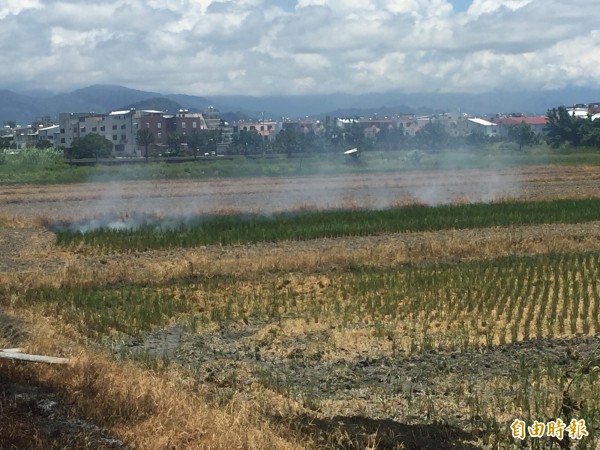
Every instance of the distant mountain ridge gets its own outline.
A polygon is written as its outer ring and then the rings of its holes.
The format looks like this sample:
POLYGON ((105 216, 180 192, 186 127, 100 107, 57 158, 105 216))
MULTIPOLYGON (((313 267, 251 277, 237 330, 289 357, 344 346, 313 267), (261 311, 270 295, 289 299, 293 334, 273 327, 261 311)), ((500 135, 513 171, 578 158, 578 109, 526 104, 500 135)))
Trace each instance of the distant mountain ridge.
POLYGON ((175 101, 168 98, 162 97, 153 97, 153 98, 142 100, 138 102, 130 104, 123 107, 117 109, 122 110, 132 109, 141 110, 155 110, 162 111, 173 114, 177 112, 181 109, 184 109, 182 105, 175 101))
POLYGON ((548 91, 508 92, 500 91, 478 94, 429 93, 425 94, 379 93, 354 95, 350 94, 331 94, 323 95, 258 97, 234 95, 205 97, 179 94, 164 95, 156 92, 143 91, 116 85, 94 85, 66 93, 52 95, 44 91, 30 91, 26 94, 0 89, 0 124, 5 121, 14 120, 23 125, 31 123, 37 118, 49 115, 55 120, 59 112, 92 112, 103 113, 126 107, 150 109, 161 109, 182 108, 201 111, 213 106, 219 109, 224 116, 230 118, 268 118, 275 119, 288 118, 338 116, 369 116, 376 113, 380 116, 407 113, 424 114, 443 111, 458 111, 476 115, 493 114, 499 112, 515 112, 543 114, 550 108, 564 104, 600 102, 600 89, 579 87, 548 91), (148 108, 148 105, 162 105, 171 106, 167 108, 148 108))

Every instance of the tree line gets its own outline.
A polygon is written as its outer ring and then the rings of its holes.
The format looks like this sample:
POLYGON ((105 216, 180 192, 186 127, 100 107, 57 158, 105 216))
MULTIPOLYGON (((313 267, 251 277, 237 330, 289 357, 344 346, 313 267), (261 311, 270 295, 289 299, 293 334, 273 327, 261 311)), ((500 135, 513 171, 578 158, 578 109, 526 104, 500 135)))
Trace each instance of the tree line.
POLYGON ((548 120, 546 138, 546 142, 553 148, 557 148, 570 145, 576 147, 591 147, 600 148, 600 119, 593 120, 591 113, 584 117, 577 117, 573 115, 563 106, 548 110, 546 116, 548 120))
POLYGON ((504 140, 515 142, 521 148, 526 145, 534 145, 537 141, 537 137, 531 126, 525 123, 513 126, 510 130, 507 137, 489 136, 481 131, 474 131, 464 137, 451 134, 442 122, 432 121, 424 125, 412 136, 406 133, 401 123, 398 127, 383 128, 369 136, 365 135, 364 129, 358 122, 343 128, 327 123, 320 132, 299 130, 292 128, 284 128, 271 140, 263 138, 255 131, 241 131, 234 137, 229 149, 230 153, 243 155, 278 154, 296 154, 337 152, 356 147, 362 151, 379 150, 387 151, 404 150, 421 150, 431 152, 438 152, 460 148, 477 147, 487 144, 504 140))

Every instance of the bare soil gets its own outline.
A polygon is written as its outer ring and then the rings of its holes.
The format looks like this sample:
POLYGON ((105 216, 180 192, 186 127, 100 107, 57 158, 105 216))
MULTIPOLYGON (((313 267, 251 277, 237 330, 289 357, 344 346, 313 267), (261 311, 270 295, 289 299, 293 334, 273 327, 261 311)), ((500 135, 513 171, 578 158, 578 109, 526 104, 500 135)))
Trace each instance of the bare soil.
POLYGON ((411 203, 439 204, 453 202, 494 201, 504 199, 518 199, 523 200, 596 197, 600 194, 600 167, 588 167, 540 166, 496 170, 423 171, 374 174, 208 180, 135 181, 41 186, 20 185, 0 187, 0 216, 26 218, 46 217, 55 220, 68 220, 104 215, 151 214, 171 216, 217 212, 246 211, 267 213, 303 208, 373 207, 380 208, 411 203))

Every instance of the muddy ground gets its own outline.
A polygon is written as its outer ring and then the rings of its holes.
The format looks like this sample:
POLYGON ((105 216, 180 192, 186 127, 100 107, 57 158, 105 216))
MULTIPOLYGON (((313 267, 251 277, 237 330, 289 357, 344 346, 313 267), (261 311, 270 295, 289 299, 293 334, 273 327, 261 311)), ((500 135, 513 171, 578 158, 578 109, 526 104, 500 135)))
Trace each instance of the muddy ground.
MULTIPOLYGON (((0 369, 0 449, 87 449, 91 450, 112 449, 127 449, 126 445, 108 431, 74 415, 64 399, 47 387, 24 383, 16 383, 11 379, 4 376, 4 371, 0 369)), ((4 314, 0 308, 0 342, 8 343, 13 348, 25 342, 30 332, 23 322, 17 318, 4 314)), ((26 365, 31 363, 0 360, 0 365, 26 365)))

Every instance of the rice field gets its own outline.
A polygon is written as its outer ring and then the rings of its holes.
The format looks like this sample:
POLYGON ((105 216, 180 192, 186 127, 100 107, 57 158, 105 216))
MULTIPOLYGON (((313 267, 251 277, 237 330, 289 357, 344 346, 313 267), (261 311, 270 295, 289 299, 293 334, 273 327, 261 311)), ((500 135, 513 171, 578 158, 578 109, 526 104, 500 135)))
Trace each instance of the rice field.
MULTIPOLYGON (((75 363, 67 369, 14 367, 0 361, 0 378, 52 387, 70 404, 71 412, 108 429, 134 449, 160 448, 463 449, 595 449, 600 447, 600 201, 594 193, 600 172, 594 169, 557 171, 531 169, 536 192, 568 186, 565 198, 523 197, 476 203, 458 200, 438 206, 425 206, 408 197, 394 200, 396 207, 373 208, 350 202, 345 208, 305 207, 302 199, 291 211, 225 210, 186 215, 141 212, 89 215, 89 209, 62 215, 61 189, 26 193, 13 205, 37 211, 35 196, 48 196, 47 212, 32 220, 33 214, 6 216, 0 223, 0 241, 9 254, 0 259, 0 312, 23 318, 31 333, 18 344, 33 352, 75 357, 75 363), (527 438, 522 442, 511 436, 511 423, 520 418, 529 426, 559 418, 585 420, 587 435, 581 439, 527 438), (117 230, 104 227, 102 221, 118 221, 117 230)), ((249 185, 231 184, 224 188, 269 193, 255 178, 249 185)), ((180 184, 183 198, 199 187, 180 184)), ((295 180, 291 191, 306 185, 305 180, 295 180)), ((264 181, 276 191, 282 184, 264 181)), ((131 199, 144 203, 142 195, 131 199)))
POLYGON ((467 229, 500 226, 587 222, 600 220, 600 199, 553 200, 552 201, 484 203, 433 206, 415 205, 375 211, 358 209, 309 212, 281 213, 271 215, 245 214, 227 214, 193 217, 143 217, 129 216, 125 218, 103 217, 93 220, 84 221, 48 223, 49 228, 56 233, 56 243, 60 246, 76 246, 80 244, 107 252, 141 251, 147 249, 190 247, 204 245, 224 245, 291 240, 299 241, 320 238, 335 238, 347 236, 365 236, 384 233, 431 231, 447 229, 467 229))
POLYGON ((537 338, 600 334, 600 252, 504 258, 455 264, 429 264, 388 269, 358 268, 348 272, 313 278, 270 276, 249 281, 235 277, 210 277, 198 280, 178 280, 168 285, 134 285, 82 288, 76 287, 40 288, 23 293, 7 291, 14 305, 23 306, 36 304, 78 326, 81 333, 96 339, 117 334, 136 336, 179 319, 202 325, 247 321, 252 318, 268 324, 299 319, 308 323, 323 323, 342 329, 362 325, 386 330, 382 338, 393 337, 397 346, 405 352, 425 351, 430 349, 455 351, 472 347, 484 347, 537 338))

